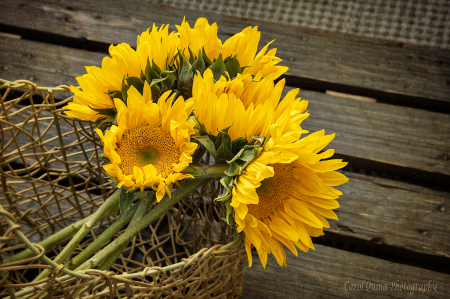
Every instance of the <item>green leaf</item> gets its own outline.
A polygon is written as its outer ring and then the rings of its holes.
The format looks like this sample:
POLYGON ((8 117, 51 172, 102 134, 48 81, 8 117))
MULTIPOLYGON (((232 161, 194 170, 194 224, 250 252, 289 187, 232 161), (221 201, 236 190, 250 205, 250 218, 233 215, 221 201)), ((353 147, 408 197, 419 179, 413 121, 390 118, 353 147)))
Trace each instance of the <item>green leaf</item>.
POLYGON ((238 55, 235 55, 235 56, 229 59, 226 63, 226 69, 228 72, 231 79, 235 78, 237 75, 237 74, 241 72, 241 68, 239 62, 236 57, 238 55))
POLYGON ((120 194, 119 203, 119 207, 122 215, 124 215, 125 211, 129 208, 135 196, 131 193, 127 193, 127 187, 121 187, 120 194))
POLYGON ((239 159, 244 161, 249 162, 253 160, 256 156, 257 154, 256 149, 254 146, 250 146, 252 147, 245 148, 239 159))
POLYGON ((133 86, 138 90, 140 94, 143 94, 144 82, 140 78, 136 77, 128 77, 124 79, 127 81, 128 85, 132 85, 133 86))
POLYGON ((215 145, 214 143, 208 135, 203 135, 205 136, 193 136, 193 138, 199 141, 211 154, 215 156, 217 154, 215 145))
POLYGON ((222 51, 221 53, 220 51, 219 56, 209 67, 209 69, 211 69, 213 73, 213 76, 215 81, 219 80, 221 76, 227 77, 225 72, 227 69, 222 59, 222 51))

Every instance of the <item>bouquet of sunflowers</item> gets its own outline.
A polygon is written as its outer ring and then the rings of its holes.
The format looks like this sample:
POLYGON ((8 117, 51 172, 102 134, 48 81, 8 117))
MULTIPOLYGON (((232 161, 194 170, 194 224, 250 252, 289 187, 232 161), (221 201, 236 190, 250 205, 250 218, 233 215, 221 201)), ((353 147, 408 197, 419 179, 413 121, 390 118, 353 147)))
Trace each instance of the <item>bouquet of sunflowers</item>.
MULTIPOLYGON (((320 236, 329 224, 325 218, 338 219, 333 209, 340 207, 336 200, 342 193, 333 187, 348 182, 347 177, 335 171, 347 165, 342 160, 329 159, 335 152, 331 149, 322 151, 334 137, 321 131, 301 137, 308 132, 302 129, 301 124, 308 116, 307 101, 297 98, 298 90, 291 90, 282 98, 285 79, 278 80, 289 68, 279 65, 281 59, 276 56, 276 49, 268 50, 270 43, 257 52, 260 34, 256 27, 249 27, 223 42, 217 36, 217 26, 200 17, 193 28, 184 20, 175 32, 169 33, 168 25, 149 29, 138 36, 136 50, 124 43, 109 48, 110 57, 104 57, 101 67, 86 67, 87 74, 77 78, 80 87, 72 86, 73 100, 66 107, 65 113, 71 117, 94 122, 103 148, 104 169, 117 189, 100 207, 95 213, 86 218, 75 235, 53 261, 71 271, 93 269, 108 270, 131 240, 141 231, 155 221, 181 199, 212 180, 219 181, 223 188, 213 204, 225 206, 226 214, 221 220, 236 230, 236 239, 245 243, 249 266, 252 265, 252 248, 256 249, 263 266, 266 266, 268 254, 273 254, 280 266, 286 266, 286 254, 282 244, 297 256, 297 247, 305 252, 314 247, 310 236, 320 236), (123 223, 130 223, 123 234, 113 242, 109 242, 119 229, 108 229, 89 246, 69 261, 76 247, 99 220, 120 211, 123 223)), ((50 270, 43 270, 34 281, 46 278, 50 270)))

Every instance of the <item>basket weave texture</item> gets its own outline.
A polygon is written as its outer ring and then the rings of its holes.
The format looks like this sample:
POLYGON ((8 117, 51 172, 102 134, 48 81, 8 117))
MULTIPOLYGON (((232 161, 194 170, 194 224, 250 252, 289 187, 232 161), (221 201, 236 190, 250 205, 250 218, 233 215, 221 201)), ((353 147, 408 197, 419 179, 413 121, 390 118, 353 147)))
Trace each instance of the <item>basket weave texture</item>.
MULTIPOLYGON (((43 247, 37 244, 45 238, 93 213, 113 191, 113 187, 105 178, 100 157, 102 149, 92 124, 73 119, 63 114, 63 107, 71 98, 55 102, 51 93, 31 82, 22 80, 13 84, 0 86, 1 99, 0 104, 0 202, 4 210, 0 210, 0 256, 1 262, 26 248, 14 232, 21 230, 42 254, 17 262, 2 264, 0 270, 0 299, 8 296, 11 292, 29 298, 75 298, 137 298, 238 298, 241 294, 246 257, 242 242, 237 242, 233 245, 222 246, 234 240, 234 231, 220 220, 224 213, 224 208, 213 201, 219 191, 217 182, 211 182, 182 200, 157 221, 135 237, 109 271, 87 270, 90 280, 84 280, 60 273, 64 265, 54 268, 42 261, 43 247), (52 269, 48 277, 38 282, 30 283, 43 269, 52 269), (3 217, 9 217, 16 224, 10 227, 3 217)), ((95 226, 75 251, 75 256, 113 222, 118 216, 106 218, 95 226)), ((51 258, 61 251, 65 242, 50 249, 44 254, 51 258)), ((67 86, 60 86, 55 91, 69 90, 67 86)))

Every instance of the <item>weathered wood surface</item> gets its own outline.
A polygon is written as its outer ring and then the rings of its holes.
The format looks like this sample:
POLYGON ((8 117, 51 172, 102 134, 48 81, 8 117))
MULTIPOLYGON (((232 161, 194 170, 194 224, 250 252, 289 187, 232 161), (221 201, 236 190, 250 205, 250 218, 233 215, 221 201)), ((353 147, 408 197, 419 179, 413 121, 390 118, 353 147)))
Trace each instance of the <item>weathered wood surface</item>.
MULTIPOLYGON (((450 176, 450 115, 378 103, 363 102, 358 100, 341 98, 321 93, 301 90, 300 96, 309 101, 308 111, 312 114, 303 124, 304 128, 313 131, 324 129, 328 135, 336 131, 336 137, 330 146, 336 149, 336 153, 351 157, 393 165, 424 172, 422 178, 432 173, 450 176)), ((29 78, 34 78, 36 83, 43 85, 76 84, 74 77, 85 74, 84 65, 100 65, 103 54, 64 47, 38 42, 0 37, 0 76, 8 79, 29 78), (13 53, 15 59, 8 59, 4 53, 13 53), (68 72, 57 71, 68 67, 68 72)))
MULTIPOLYGON (((429 103, 433 100, 450 102, 448 95, 450 88, 450 53, 442 49, 416 46, 323 31, 258 20, 238 18, 208 13, 209 20, 217 22, 219 26, 219 35, 223 40, 250 25, 258 25, 262 32, 261 45, 276 38, 274 46, 278 48, 278 54, 290 68, 289 75, 323 82, 428 99, 429 103)), ((188 9, 156 4, 144 0, 136 1, 129 0, 109 2, 99 0, 94 6, 87 1, 47 1, 3 0, 2 5, 2 18, 0 22, 4 26, 29 29, 84 40, 107 43, 107 44, 125 42, 135 45, 136 35, 147 29, 154 22, 158 25, 163 23, 179 24, 185 15, 191 24, 199 17, 206 16, 203 12, 188 9), (24 16, 18 17, 18 11, 24 16)), ((170 30, 175 30, 173 24, 170 30)))
POLYGON ((243 297, 247 299, 266 298, 286 298, 290 299, 299 298, 399 298, 450 298, 450 275, 392 262, 338 249, 318 245, 307 253, 300 252, 298 258, 288 251, 288 262, 287 267, 280 267, 273 256, 269 256, 266 271, 262 267, 256 254, 252 255, 254 264, 251 268, 247 268, 244 276, 243 297), (407 288, 415 284, 431 284, 436 284, 436 291, 432 288, 419 291, 418 287, 412 290, 407 288))
POLYGON ((358 158, 438 174, 450 176, 450 115, 411 108, 401 107, 387 104, 368 102, 333 96, 321 93, 301 90, 300 96, 309 101, 308 110, 311 115, 303 122, 302 127, 311 131, 325 130, 327 134, 336 133, 335 139, 331 142, 330 147, 336 149, 336 153, 358 158))
POLYGON ((374 240, 379 243, 407 249, 411 251, 443 257, 450 258, 450 197, 450 193, 434 190, 404 182, 347 172, 343 172, 349 179, 348 183, 338 187, 344 194, 339 198, 340 207, 335 211, 340 220, 329 220, 331 228, 326 231, 331 231, 341 235, 349 236, 364 240, 374 240))

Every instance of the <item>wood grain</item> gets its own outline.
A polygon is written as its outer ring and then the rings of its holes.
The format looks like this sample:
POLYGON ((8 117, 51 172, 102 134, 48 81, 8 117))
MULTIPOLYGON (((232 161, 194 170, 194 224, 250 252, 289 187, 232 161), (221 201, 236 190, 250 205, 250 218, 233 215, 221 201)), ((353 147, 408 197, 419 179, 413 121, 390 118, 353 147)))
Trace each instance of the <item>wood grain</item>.
MULTIPOLYGON (((299 95, 309 103, 307 111, 311 114, 303 123, 302 127, 312 132, 324 129, 327 134, 336 133, 335 139, 331 142, 330 147, 335 149, 336 153, 356 158, 367 159, 374 162, 386 163, 395 166, 450 176, 450 115, 446 114, 426 111, 418 109, 394 106, 389 104, 375 103, 337 97, 321 93, 301 90, 299 95)), ((285 88, 285 93, 290 89, 285 88)))
POLYGON ((352 173, 343 172, 349 179, 348 183, 338 187, 344 194, 338 200, 340 207, 336 210, 339 220, 330 220, 330 229, 326 230, 342 235, 354 237, 360 239, 407 249, 412 251, 446 258, 450 258, 450 207, 450 193, 446 192, 433 190, 408 183, 376 177, 352 173))
MULTIPOLYGON (((291 68, 288 75, 338 85, 345 85, 390 93, 446 102, 450 102, 448 95, 450 88, 450 52, 440 49, 392 42, 323 31, 258 20, 231 17, 208 13, 208 20, 218 22, 220 39, 225 39, 246 27, 258 25, 262 32, 261 45, 276 39, 274 46, 278 48, 278 55, 283 59, 283 63, 291 68)), ((199 17, 205 16, 203 12, 188 9, 156 4, 144 0, 134 1, 98 1, 93 5, 86 1, 45 1, 5 0, 2 4, 2 17, 0 23, 11 28, 27 29, 85 40, 106 43, 116 43, 125 42, 135 45, 136 35, 147 29, 154 22, 158 25, 163 23, 179 24, 185 15, 191 24, 199 17), (18 12, 24 14, 18 18, 18 12)), ((176 30, 173 24, 169 29, 176 30)))
POLYGON ((300 252, 298 258, 288 251, 287 256, 287 267, 280 267, 273 256, 269 256, 266 271, 262 267, 256 254, 253 254, 253 267, 247 268, 244 276, 243 297, 247 299, 266 298, 286 298, 290 299, 299 298, 411 298, 448 298, 450 294, 450 275, 435 272, 407 265, 403 265, 376 258, 325 246, 316 245, 315 250, 307 253, 300 252), (410 291, 399 287, 404 284, 436 284, 436 290, 410 291), (380 283, 384 287, 379 287, 380 283))

